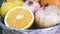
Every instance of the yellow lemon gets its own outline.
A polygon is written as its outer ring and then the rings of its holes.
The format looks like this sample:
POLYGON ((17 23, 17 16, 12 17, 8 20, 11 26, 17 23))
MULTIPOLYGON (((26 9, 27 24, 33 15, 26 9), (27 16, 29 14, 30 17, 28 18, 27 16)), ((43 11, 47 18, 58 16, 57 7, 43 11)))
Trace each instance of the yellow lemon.
POLYGON ((1 7, 0 9, 0 15, 1 13, 1 7))
POLYGON ((23 2, 19 1, 15 2, 6 2, 2 4, 1 11, 1 15, 3 18, 8 11, 9 10, 14 7, 17 6, 22 6, 23 2))
POLYGON ((8 2, 20 1, 24 1, 22 0, 5 0, 8 2))

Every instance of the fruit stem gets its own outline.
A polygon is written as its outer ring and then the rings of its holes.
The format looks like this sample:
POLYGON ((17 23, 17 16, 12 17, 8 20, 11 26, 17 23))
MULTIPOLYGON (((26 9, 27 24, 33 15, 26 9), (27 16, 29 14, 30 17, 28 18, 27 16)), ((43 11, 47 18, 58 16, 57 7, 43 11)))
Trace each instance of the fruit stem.
POLYGON ((50 5, 48 3, 43 6, 46 7, 50 5))

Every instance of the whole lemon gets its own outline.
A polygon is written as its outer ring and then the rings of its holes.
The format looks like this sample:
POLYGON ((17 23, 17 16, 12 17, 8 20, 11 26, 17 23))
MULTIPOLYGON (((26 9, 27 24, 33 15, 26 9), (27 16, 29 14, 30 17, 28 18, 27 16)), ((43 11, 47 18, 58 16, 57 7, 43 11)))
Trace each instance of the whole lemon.
POLYGON ((15 2, 6 2, 2 4, 1 11, 1 16, 4 17, 7 12, 12 8, 18 6, 22 6, 23 4, 23 2, 21 1, 17 1, 15 2))
POLYGON ((1 13, 1 7, 0 9, 0 15, 1 13))
POLYGON ((24 1, 22 0, 5 0, 8 2, 20 1, 24 1))

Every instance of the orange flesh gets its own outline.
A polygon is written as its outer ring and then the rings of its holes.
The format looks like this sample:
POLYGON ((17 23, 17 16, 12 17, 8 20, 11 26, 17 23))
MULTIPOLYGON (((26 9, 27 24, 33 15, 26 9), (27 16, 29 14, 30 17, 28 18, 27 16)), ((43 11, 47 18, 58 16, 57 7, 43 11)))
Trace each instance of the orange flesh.
POLYGON ((6 17, 6 21, 9 27, 10 26, 12 28, 16 28, 20 29, 25 27, 26 26, 31 22, 32 18, 32 16, 30 12, 26 9, 23 10, 22 8, 17 8, 19 9, 14 10, 9 13, 7 19, 6 17), (23 18, 16 19, 16 17, 19 15, 23 15, 23 18))

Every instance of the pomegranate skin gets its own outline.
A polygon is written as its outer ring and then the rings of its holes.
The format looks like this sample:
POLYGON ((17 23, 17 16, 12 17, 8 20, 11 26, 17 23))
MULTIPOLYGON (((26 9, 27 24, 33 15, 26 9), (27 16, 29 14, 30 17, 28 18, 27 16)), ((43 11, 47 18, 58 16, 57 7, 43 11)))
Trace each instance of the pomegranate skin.
POLYGON ((40 8, 40 4, 38 2, 32 1, 27 1, 22 5, 25 7, 29 9, 34 13, 40 8), (31 2, 30 6, 29 3, 29 2, 31 2))

